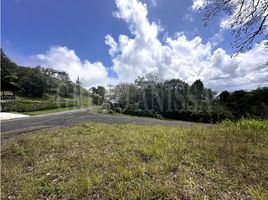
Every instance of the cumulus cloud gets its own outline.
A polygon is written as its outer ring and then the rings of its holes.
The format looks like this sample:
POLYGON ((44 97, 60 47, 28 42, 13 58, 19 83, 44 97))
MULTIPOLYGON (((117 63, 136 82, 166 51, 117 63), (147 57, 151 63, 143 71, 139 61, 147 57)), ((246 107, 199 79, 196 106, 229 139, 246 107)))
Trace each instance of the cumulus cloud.
MULTIPOLYGON (((197 79, 203 80, 207 86, 220 90, 225 89, 253 88, 261 84, 267 84, 268 68, 263 67, 267 60, 268 53, 264 46, 264 41, 256 46, 250 51, 232 58, 221 48, 214 50, 215 45, 215 41, 204 43, 200 37, 196 37, 192 39, 188 39, 184 33, 177 33, 175 37, 167 37, 165 41, 161 42, 157 37, 161 28, 157 23, 149 21, 147 17, 148 11, 146 5, 137 0, 116 0, 116 5, 118 9, 114 16, 126 22, 133 37, 123 35, 119 35, 117 42, 111 35, 107 35, 105 40, 106 44, 110 46, 109 52, 112 58, 113 65, 112 69, 116 72, 120 81, 132 81, 139 76, 153 72, 159 74, 161 79, 179 78, 190 83, 197 79)), ((203 5, 200 0, 196 5, 203 5)), ((214 37, 219 39, 220 35, 214 37)))
POLYGON ((196 10, 204 8, 207 1, 208 0, 193 0, 192 5, 192 9, 195 10, 196 10))
POLYGON ((74 50, 71 50, 66 47, 60 46, 49 47, 51 48, 47 52, 33 56, 32 57, 33 62, 37 64, 41 65, 45 67, 52 67, 56 69, 64 71, 68 73, 72 81, 76 80, 78 75, 82 81, 84 87, 88 87, 96 85, 102 85, 111 82, 111 79, 108 78, 108 72, 106 67, 100 62, 91 63, 90 61, 86 60, 82 61, 76 54, 74 50))
MULTIPOLYGON (((174 37, 166 37, 164 42, 158 39, 158 35, 162 28, 159 24, 148 20, 148 10, 146 4, 136 0, 115 0, 117 11, 113 13, 115 17, 124 21, 128 26, 131 36, 121 34, 116 39, 110 34, 106 35, 105 42, 109 47, 109 53, 112 59, 112 68, 105 67, 101 62, 91 62, 87 60, 81 60, 74 51, 66 47, 58 46, 51 47, 47 52, 33 56, 36 64, 54 68, 65 71, 70 75, 71 80, 75 81, 78 76, 84 79, 83 83, 85 87, 109 84, 119 82, 132 82, 138 77, 152 72, 158 74, 160 79, 167 79, 178 78, 191 84, 195 79, 201 79, 207 86, 219 91, 227 89, 233 90, 240 89, 251 89, 260 86, 268 86, 268 69, 267 65, 268 49, 264 47, 265 41, 255 45, 250 51, 240 54, 233 58, 222 48, 215 48, 219 41, 222 40, 222 35, 219 31, 211 40, 205 43, 200 36, 190 39, 183 33, 176 33, 174 37), (109 69, 116 74, 117 78, 112 78, 108 75, 109 69)), ((201 0, 195 5, 202 5, 201 0)))

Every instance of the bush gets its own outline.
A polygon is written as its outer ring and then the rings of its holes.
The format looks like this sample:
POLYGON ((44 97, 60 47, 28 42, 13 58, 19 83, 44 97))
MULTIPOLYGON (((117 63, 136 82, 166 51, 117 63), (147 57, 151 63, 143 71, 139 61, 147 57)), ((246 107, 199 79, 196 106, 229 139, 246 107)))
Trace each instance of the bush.
POLYGON ((234 119, 233 115, 229 112, 225 111, 226 112, 205 112, 207 111, 199 112, 182 111, 180 112, 167 112, 163 113, 163 117, 165 118, 172 119, 189 121, 207 123, 213 123, 220 122, 226 119, 234 120, 232 119, 234 119))
POLYGON ((96 105, 102 105, 102 104, 104 101, 102 97, 96 94, 93 94, 91 95, 92 99, 92 103, 96 105))
POLYGON ((70 107, 77 106, 77 102, 75 101, 64 101, 60 102, 52 101, 10 101, 8 102, 1 102, 1 111, 4 112, 28 112, 44 110, 51 109, 66 107, 70 107))

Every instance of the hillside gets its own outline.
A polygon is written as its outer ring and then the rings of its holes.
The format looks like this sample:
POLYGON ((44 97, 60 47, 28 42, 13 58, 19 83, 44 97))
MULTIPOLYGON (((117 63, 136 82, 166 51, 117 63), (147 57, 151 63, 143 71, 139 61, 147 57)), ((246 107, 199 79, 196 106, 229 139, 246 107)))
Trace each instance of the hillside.
POLYGON ((5 80, 12 83, 20 88, 20 89, 17 93, 16 101, 6 102, 1 102, 1 111, 10 112, 27 112, 31 114, 32 111, 48 110, 62 108, 68 107, 68 111, 71 107, 75 108, 83 106, 87 107, 91 105, 92 101, 91 94, 88 90, 83 87, 79 81, 75 83, 70 80, 69 75, 65 72, 56 70, 52 68, 45 68, 40 66, 34 67, 28 67, 20 66, 13 62, 7 57, 1 48, 1 79, 5 80))
MULTIPOLYGON (((32 67, 28 67, 20 66, 13 62, 7 57, 1 48, 1 79, 14 83, 22 89, 19 94, 23 96, 33 97, 36 98, 52 96, 56 96, 64 98, 73 97, 76 89, 79 86, 70 80, 69 75, 65 72, 56 70, 52 68, 44 68, 40 66, 32 67)), ((85 88, 79 87, 84 92, 86 92, 85 88)))

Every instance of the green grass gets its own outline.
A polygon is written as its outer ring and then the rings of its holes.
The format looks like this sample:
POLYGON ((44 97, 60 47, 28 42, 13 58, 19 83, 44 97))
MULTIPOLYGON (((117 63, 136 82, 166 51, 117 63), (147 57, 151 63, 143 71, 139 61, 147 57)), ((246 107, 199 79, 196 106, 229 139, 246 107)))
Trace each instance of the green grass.
MULTIPOLYGON (((38 115, 52 113, 66 111, 77 109, 79 109, 79 99, 77 98, 64 98, 64 99, 52 97, 52 96, 44 98, 36 98, 24 97, 18 96, 15 102, 9 102, 1 103, 4 112, 13 112, 26 114, 31 115, 38 115)), ((81 95, 81 108, 93 108, 94 106, 92 103, 92 98, 88 96, 81 95)))
POLYGON ((213 126, 178 127, 130 125, 113 125, 89 123, 73 127, 54 130, 49 130, 27 136, 7 143, 2 146, 1 194, 3 199, 262 199, 268 199, 268 121, 255 121, 243 120, 237 123, 229 122, 213 126))
MULTIPOLYGON (((96 106, 92 105, 92 98, 90 97, 82 96, 81 99, 81 107, 77 106, 72 107, 68 107, 52 109, 43 110, 30 112, 23 112, 23 114, 35 116, 33 115, 40 115, 44 114, 55 113, 60 112, 73 110, 87 108, 93 108, 96 106)), ((74 99, 69 99, 65 98, 64 100, 72 100, 74 99)))
POLYGON ((68 111, 80 109, 80 107, 68 107, 64 108, 60 108, 52 109, 37 111, 29 112, 23 112, 23 114, 34 116, 35 115, 40 115, 54 113, 68 111))

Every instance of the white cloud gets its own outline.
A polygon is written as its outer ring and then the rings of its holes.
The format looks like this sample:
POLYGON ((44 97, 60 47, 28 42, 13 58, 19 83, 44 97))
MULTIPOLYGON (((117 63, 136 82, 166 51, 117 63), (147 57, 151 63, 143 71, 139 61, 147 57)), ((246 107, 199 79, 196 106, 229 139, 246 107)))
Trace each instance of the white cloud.
POLYGON ((87 60, 81 61, 79 57, 76 54, 74 50, 71 50, 66 47, 59 46, 50 47, 48 51, 43 54, 39 54, 32 57, 33 62, 39 65, 46 67, 52 67, 59 70, 62 70, 68 73, 72 81, 75 81, 77 79, 78 75, 82 81, 84 87, 88 87, 98 85, 103 85, 111 82, 111 79, 108 78, 108 72, 104 65, 100 62, 91 63, 91 62, 87 60))
POLYGON ((205 7, 207 0, 193 0, 192 5, 192 9, 195 10, 201 9, 205 7))
POLYGON ((103 85, 118 82, 132 82, 138 77, 153 72, 158 73, 161 79, 166 79, 179 78, 184 81, 191 83, 197 79, 204 81, 205 85, 214 89, 219 90, 229 89, 233 90, 238 89, 249 89, 257 87, 259 85, 268 86, 268 67, 263 65, 267 62, 268 53, 268 49, 264 47, 265 41, 257 45, 249 51, 233 58, 224 50, 220 48, 214 49, 217 44, 222 38, 221 33, 216 34, 209 42, 204 43, 200 37, 196 37, 192 39, 187 38, 184 33, 176 33, 174 37, 166 37, 165 41, 161 42, 158 38, 158 34, 162 29, 159 24, 149 21, 147 17, 148 11, 146 5, 137 0, 115 0, 118 9, 114 16, 126 22, 132 35, 133 36, 119 35, 118 39, 114 39, 110 34, 106 35, 105 39, 105 43, 110 47, 109 52, 113 64, 111 70, 117 74, 118 79, 109 77, 107 68, 100 62, 93 63, 87 60, 81 61, 73 50, 61 46, 51 47, 47 52, 33 56, 35 63, 48 67, 53 67, 67 72, 73 81, 78 77, 84 78, 84 86, 89 87, 95 85, 103 85))
POLYGON ((220 31, 214 34, 209 40, 209 41, 213 46, 214 47, 215 47, 224 40, 224 33, 223 29, 220 29, 220 31))
MULTIPOLYGON (((114 15, 118 18, 123 20, 127 23, 133 37, 124 35, 120 35, 117 42, 111 35, 106 35, 106 44, 110 46, 109 52, 112 58, 113 65, 113 69, 117 74, 120 81, 132 81, 139 76, 152 72, 158 73, 164 79, 179 78, 190 83, 199 78, 203 80, 207 86, 217 89, 227 89, 250 88, 263 84, 267 85, 268 68, 264 67, 260 71, 259 66, 267 62, 268 50, 264 48, 264 42, 256 46, 250 51, 232 58, 221 48, 214 50, 213 49, 221 35, 216 35, 210 42, 204 43, 200 37, 196 37, 190 40, 186 37, 184 33, 177 33, 175 37, 168 37, 164 43, 163 43, 156 37, 161 29, 156 23, 149 21, 147 17, 148 11, 146 5, 137 0, 115 0, 118 10, 114 15)), ((196 5, 202 5, 200 0, 196 5)))

